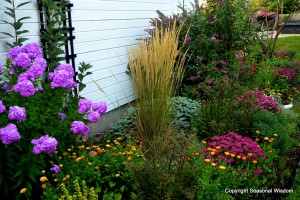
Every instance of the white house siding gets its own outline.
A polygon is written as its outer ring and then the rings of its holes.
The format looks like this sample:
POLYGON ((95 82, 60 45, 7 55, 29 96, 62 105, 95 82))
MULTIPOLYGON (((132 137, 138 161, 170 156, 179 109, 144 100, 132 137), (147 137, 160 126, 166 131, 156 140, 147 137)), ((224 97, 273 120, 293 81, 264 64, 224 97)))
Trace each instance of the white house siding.
MULTIPOLYGON (((75 28, 74 34, 76 38, 74 41, 74 48, 77 55, 76 62, 76 70, 78 67, 79 63, 83 61, 89 63, 94 67, 90 71, 94 73, 83 81, 88 85, 81 93, 81 95, 94 101, 106 101, 109 105, 109 111, 114 109, 133 100, 131 80, 129 75, 126 74, 127 66, 126 48, 133 44, 138 43, 138 39, 145 37, 147 33, 143 30, 149 27, 149 19, 157 17, 156 10, 160 10, 164 13, 169 14, 173 12, 178 12, 177 5, 183 2, 182 0, 70 0, 75 5, 72 9, 72 21, 75 28)), ((29 33, 24 34, 25 37, 29 38, 29 42, 39 42, 39 31, 40 27, 39 20, 39 15, 36 0, 32 0, 31 3, 17 10, 17 19, 26 16, 31 16, 31 19, 26 20, 23 29, 29 30, 29 33)), ((0 34, 0 63, 5 64, 5 54, 9 49, 4 41, 13 41, 4 35, 0 34)), ((3 0, 0 0, 0 20, 12 21, 8 16, 4 14, 5 7, 10 5, 3 0)), ((0 32, 13 32, 12 28, 0 21, 0 32)), ((26 0, 15 0, 16 4, 24 2, 26 0)))

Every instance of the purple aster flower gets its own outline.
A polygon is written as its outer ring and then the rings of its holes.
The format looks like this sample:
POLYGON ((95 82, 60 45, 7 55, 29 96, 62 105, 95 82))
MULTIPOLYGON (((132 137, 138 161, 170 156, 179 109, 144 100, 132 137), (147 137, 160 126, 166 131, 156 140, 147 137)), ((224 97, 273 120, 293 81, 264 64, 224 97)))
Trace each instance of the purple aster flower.
POLYGON ((104 113, 106 113, 108 106, 106 102, 99 102, 97 103, 93 103, 92 106, 93 111, 95 111, 99 113, 101 117, 104 113))
POLYGON ((27 54, 25 53, 22 53, 18 54, 16 58, 12 61, 14 62, 12 62, 15 68, 26 68, 31 65, 31 60, 27 54))
POLYGON ((11 144, 9 143, 15 142, 19 140, 20 140, 21 137, 19 133, 15 124, 9 123, 11 124, 9 124, 5 127, 0 129, 0 140, 2 140, 2 143, 6 145, 11 144))
POLYGON ((66 117, 66 114, 64 113, 58 113, 58 118, 62 121, 64 121, 66 117))
POLYGON ((50 170, 57 174, 60 170, 60 167, 56 164, 55 163, 51 169, 50 167, 50 170))
POLYGON ((33 153, 38 154, 42 153, 43 152, 47 153, 51 153, 55 151, 58 143, 56 139, 48 135, 44 135, 38 139, 34 139, 30 142, 33 144, 34 144, 33 153))
POLYGON ((3 104, 2 100, 0 100, 0 113, 3 113, 6 109, 6 108, 3 104))
POLYGON ((18 122, 25 121, 26 119, 26 109, 22 107, 16 106, 11 106, 9 109, 8 119, 10 120, 14 120, 18 122))
POLYGON ((37 58, 41 58, 42 57, 42 53, 40 48, 38 44, 36 43, 29 43, 25 45, 22 48, 22 50, 23 52, 28 54, 29 58, 33 59, 37 58))
POLYGON ((87 116, 87 120, 91 123, 95 123, 99 121, 100 117, 100 116, 99 112, 95 111, 90 112, 87 116))
POLYGON ((20 46, 16 46, 12 48, 6 55, 7 58, 14 59, 16 58, 18 54, 22 52, 22 48, 20 46))
POLYGON ((92 104, 92 101, 88 99, 79 99, 78 104, 79 107, 78 112, 79 114, 83 114, 88 112, 91 108, 92 104))
POLYGON ((210 41, 216 41, 218 39, 214 36, 213 35, 210 39, 212 40, 210 41))
POLYGON ((84 136, 87 136, 88 135, 90 131, 90 127, 86 125, 81 121, 73 121, 71 125, 71 130, 75 135, 79 135, 80 134, 84 136))
POLYGON ((28 74, 32 74, 35 77, 39 77, 43 75, 43 74, 46 69, 46 60, 42 58, 37 58, 27 72, 28 74))
POLYGON ((24 81, 19 82, 14 86, 13 86, 12 90, 16 92, 20 92, 20 94, 22 97, 26 97, 33 96, 35 94, 36 90, 32 82, 28 80, 24 80, 24 81))

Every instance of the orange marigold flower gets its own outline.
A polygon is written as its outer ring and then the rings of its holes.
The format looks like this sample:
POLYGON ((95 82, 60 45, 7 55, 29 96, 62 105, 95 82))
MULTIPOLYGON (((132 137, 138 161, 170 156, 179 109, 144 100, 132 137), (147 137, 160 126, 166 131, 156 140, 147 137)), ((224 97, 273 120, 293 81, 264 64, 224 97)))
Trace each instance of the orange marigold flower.
POLYGON ((48 181, 48 178, 46 176, 42 176, 40 179, 41 183, 42 182, 48 181))
POLYGON ((242 157, 239 155, 236 157, 239 159, 242 157))
POLYGON ((41 187, 41 188, 45 189, 46 188, 46 184, 42 184, 41 187))
POLYGON ((27 188, 22 188, 20 191, 21 194, 25 193, 27 190, 27 188))
POLYGON ((210 161, 210 159, 205 159, 204 162, 209 163, 210 161))
POLYGON ((244 155, 242 158, 243 161, 246 161, 247 159, 246 155, 245 157, 244 155))
POLYGON ((132 159, 132 157, 128 157, 128 161, 131 161, 132 159))
POLYGON ((253 164, 257 164, 257 160, 253 160, 252 162, 253 164))

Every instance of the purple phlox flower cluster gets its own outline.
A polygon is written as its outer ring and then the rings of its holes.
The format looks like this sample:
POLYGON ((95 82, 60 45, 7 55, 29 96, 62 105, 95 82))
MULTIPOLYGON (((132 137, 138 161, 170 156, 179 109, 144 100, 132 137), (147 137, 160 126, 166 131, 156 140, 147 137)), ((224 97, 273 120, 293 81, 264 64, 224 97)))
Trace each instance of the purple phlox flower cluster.
POLYGON ((14 69, 10 69, 9 72, 10 75, 13 75, 15 73, 14 69))
POLYGON ((92 106, 92 101, 88 99, 79 99, 78 104, 79 107, 78 112, 79 114, 83 114, 89 112, 92 106))
POLYGON ((210 39, 212 40, 210 41, 216 41, 218 39, 214 36, 213 35, 210 39))
POLYGON ((25 53, 20 53, 20 55, 19 53, 15 59, 14 59, 12 63, 16 69, 19 68, 26 68, 30 66, 31 64, 31 60, 29 56, 25 53))
POLYGON ((7 91, 11 88, 10 87, 8 83, 5 83, 1 88, 2 90, 7 91))
POLYGON ((281 77, 285 77, 290 80, 295 79, 293 78, 297 77, 298 74, 296 69, 288 68, 284 67, 284 68, 277 69, 277 70, 275 68, 275 72, 276 70, 278 74, 279 79, 281 77))
POLYGON ((55 151, 58 143, 56 139, 48 135, 43 135, 45 136, 42 136, 38 139, 34 139, 30 142, 33 144, 34 144, 33 153, 37 154, 41 154, 43 152, 47 153, 51 153, 55 151))
POLYGON ((12 106, 9 108, 8 119, 10 120, 14 120, 18 122, 25 121, 26 119, 26 109, 22 107, 16 106, 12 106))
POLYGON ((55 163, 51 169, 50 167, 50 170, 57 174, 60 170, 60 167, 56 164, 55 163))
POLYGON ((265 96, 264 92, 260 91, 261 90, 256 90, 255 92, 254 90, 255 97, 256 95, 256 99, 257 105, 258 105, 260 110, 265 110, 269 111, 280 112, 279 105, 274 98, 267 96, 265 96))
POLYGON ((51 73, 50 72, 48 76, 51 81, 51 88, 53 89, 57 87, 67 88, 68 90, 72 90, 72 89, 77 87, 77 83, 73 80, 74 72, 74 71, 73 67, 69 64, 60 64, 55 70, 55 71, 51 73))
POLYGON ((33 96, 35 94, 36 90, 36 89, 31 81, 27 80, 23 80, 25 81, 18 82, 15 86, 13 86, 12 90, 16 92, 20 92, 20 94, 22 97, 26 97, 33 96))
POLYGON ((6 55, 7 58, 14 59, 18 56, 18 54, 23 52, 21 47, 20 46, 16 46, 12 48, 6 55))
POLYGON ((98 103, 93 103, 92 106, 92 110, 98 112, 100 115, 101 116, 106 113, 108 106, 106 102, 96 102, 98 103))
POLYGON ((2 143, 6 145, 11 144, 9 143, 15 142, 19 140, 20 140, 21 137, 19 133, 15 124, 9 123, 11 124, 9 124, 5 127, 0 129, 0 140, 2 140, 2 143))
POLYGON ((39 77, 43 75, 46 69, 46 60, 42 58, 36 58, 33 63, 31 67, 28 69, 27 74, 28 74, 35 78, 39 77))
POLYGON ((29 57, 29 58, 33 59, 38 58, 42 58, 42 53, 38 44, 36 43, 29 43, 27 44, 22 47, 22 51, 28 55, 29 57))
POLYGON ((2 100, 0 100, 0 114, 4 112, 6 109, 6 108, 3 104, 2 100))
MULTIPOLYGON (((228 134, 221 136, 216 136, 212 137, 208 144, 211 149, 214 149, 217 156, 215 156, 213 162, 220 163, 221 161, 222 160, 229 164, 239 163, 240 161, 236 156, 246 157, 248 161, 248 159, 258 160, 261 158, 266 160, 267 156, 259 146, 258 143, 248 137, 244 137, 233 132, 228 132, 228 134), (227 156, 223 153, 227 152, 231 155, 227 156), (248 154, 251 153, 251 155, 248 154)), ((212 155, 211 157, 210 152, 207 148, 201 151, 205 154, 205 158, 212 159, 212 155)))
POLYGON ((86 125, 81 121, 73 121, 71 125, 71 131, 76 135, 81 135, 86 136, 88 135, 90 131, 90 127, 86 125))
POLYGON ((62 121, 64 121, 66 117, 66 114, 64 113, 58 113, 58 118, 62 121))
POLYGON ((86 118, 87 118, 87 120, 91 123, 95 123, 99 121, 100 117, 100 113, 96 111, 93 111, 89 113, 86 118))

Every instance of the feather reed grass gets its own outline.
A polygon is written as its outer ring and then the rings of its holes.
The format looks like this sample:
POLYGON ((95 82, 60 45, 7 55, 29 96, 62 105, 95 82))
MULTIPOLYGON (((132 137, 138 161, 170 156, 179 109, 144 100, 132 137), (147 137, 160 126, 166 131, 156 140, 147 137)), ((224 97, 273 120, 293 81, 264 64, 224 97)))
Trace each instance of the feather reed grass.
POLYGON ((183 77, 184 69, 184 64, 186 57, 186 52, 181 53, 181 49, 178 48, 179 36, 181 27, 176 27, 175 24, 171 26, 163 31, 156 24, 155 35, 149 39, 142 40, 140 45, 127 49, 130 70, 132 77, 135 92, 137 99, 137 106, 138 110, 137 115, 137 125, 138 133, 134 136, 137 138, 143 143, 143 149, 146 153, 158 156, 162 152, 167 148, 169 139, 173 133, 169 112, 169 105, 171 96, 174 95, 179 88, 183 77))

